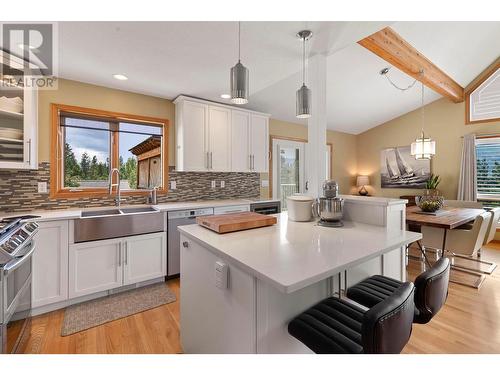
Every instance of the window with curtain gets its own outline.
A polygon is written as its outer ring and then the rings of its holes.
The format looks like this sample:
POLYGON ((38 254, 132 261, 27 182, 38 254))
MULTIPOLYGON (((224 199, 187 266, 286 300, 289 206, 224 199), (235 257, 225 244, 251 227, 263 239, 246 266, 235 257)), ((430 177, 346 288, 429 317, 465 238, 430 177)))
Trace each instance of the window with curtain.
POLYGON ((53 123, 57 137, 57 143, 54 147, 55 165, 50 164, 55 181, 51 183, 51 193, 62 196, 81 196, 107 194, 110 171, 115 168, 119 170, 121 191, 131 193, 149 190, 155 187, 164 190, 166 173, 164 166, 168 165, 165 143, 168 132, 168 121, 137 116, 114 114, 107 112, 81 108, 73 110, 55 104, 57 117, 53 123))
POLYGON ((500 206, 500 136, 496 137, 488 137, 476 139, 477 176, 477 194, 478 200, 483 202, 486 207, 500 206))

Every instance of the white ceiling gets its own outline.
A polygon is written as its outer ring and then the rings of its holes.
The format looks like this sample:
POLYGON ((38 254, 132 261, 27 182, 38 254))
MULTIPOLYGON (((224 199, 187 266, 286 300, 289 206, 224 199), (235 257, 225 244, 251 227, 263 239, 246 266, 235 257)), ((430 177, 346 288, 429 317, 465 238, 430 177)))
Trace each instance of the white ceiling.
MULTIPOLYGON (((307 27, 315 34, 310 44, 309 55, 320 53, 328 55, 327 72, 328 128, 357 134, 419 107, 420 93, 417 84, 412 90, 402 93, 393 88, 378 72, 389 64, 355 43, 360 39, 389 25, 464 87, 500 54, 500 22, 396 22, 243 22, 242 27, 242 63, 250 69, 250 102, 246 107, 270 113, 275 118, 295 122, 295 92, 300 83, 301 55, 301 43, 295 36, 296 32, 307 27)), ((229 68, 237 62, 237 22, 62 22, 59 26, 59 72, 61 77, 171 99, 180 94, 185 94, 220 101, 220 94, 229 92, 229 68), (111 77, 115 72, 129 76, 128 81, 117 81, 111 77)), ((402 86, 406 86, 414 80, 395 69, 391 69, 390 77, 402 86)), ((425 102, 433 101, 441 96, 429 90, 425 102)))

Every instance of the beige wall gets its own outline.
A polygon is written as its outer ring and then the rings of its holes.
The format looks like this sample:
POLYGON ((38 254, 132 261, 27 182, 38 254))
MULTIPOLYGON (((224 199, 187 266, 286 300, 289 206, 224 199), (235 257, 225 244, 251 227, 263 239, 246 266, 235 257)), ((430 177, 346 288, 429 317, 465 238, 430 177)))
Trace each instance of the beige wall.
POLYGON ((139 94, 68 80, 60 79, 58 82, 58 90, 41 90, 39 93, 39 152, 39 162, 49 161, 51 144, 50 135, 51 118, 50 113, 50 104, 53 103, 71 105, 123 113, 155 117, 170 120, 169 139, 169 165, 175 165, 175 148, 174 133, 175 129, 174 114, 175 114, 174 105, 170 100, 139 94))
MULTIPOLYGON (((327 143, 332 143, 332 161, 333 171, 332 178, 338 181, 341 194, 346 194, 352 192, 352 186, 357 169, 356 142, 356 136, 349 134, 333 131, 327 131, 327 143)), ((307 131, 307 127, 303 125, 294 123, 286 122, 274 119, 270 119, 269 126, 269 131, 270 135, 285 137, 296 138, 307 140, 308 136, 307 131)), ((269 188, 261 188, 261 197, 269 197, 269 188)), ((269 179, 269 174, 261 174, 261 180, 269 179)))
MULTIPOLYGON (((436 141, 436 154, 431 163, 431 172, 441 176, 442 181, 439 188, 447 199, 456 199, 458 184, 462 143, 462 135, 470 133, 500 133, 500 122, 493 122, 474 125, 465 125, 465 103, 455 104, 446 99, 441 99, 425 106, 425 132, 436 141)), ((405 195, 419 194, 422 190, 408 189, 380 189, 380 150, 390 147, 410 145, 419 134, 421 127, 421 110, 416 110, 367 131, 357 136, 357 154, 358 170, 360 174, 370 174, 371 185, 368 189, 372 195, 394 197, 405 195)))

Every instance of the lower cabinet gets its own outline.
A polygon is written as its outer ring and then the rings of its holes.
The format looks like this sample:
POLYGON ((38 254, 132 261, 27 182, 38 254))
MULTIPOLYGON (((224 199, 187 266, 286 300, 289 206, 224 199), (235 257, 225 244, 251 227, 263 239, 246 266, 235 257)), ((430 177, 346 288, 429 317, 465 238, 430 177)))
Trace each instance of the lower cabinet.
POLYGON ((133 237, 124 242, 125 250, 125 254, 123 278, 123 284, 126 285, 140 282, 164 276, 166 275, 167 255, 166 235, 164 233, 133 237))
POLYGON ((166 237, 165 232, 107 240, 73 244, 69 246, 69 299, 82 296, 164 276, 166 275, 166 237))
POLYGON ((33 308, 67 300, 68 298, 68 220, 63 221, 56 221, 40 222, 38 232, 34 238, 36 249, 33 255, 33 259, 32 304, 33 308))

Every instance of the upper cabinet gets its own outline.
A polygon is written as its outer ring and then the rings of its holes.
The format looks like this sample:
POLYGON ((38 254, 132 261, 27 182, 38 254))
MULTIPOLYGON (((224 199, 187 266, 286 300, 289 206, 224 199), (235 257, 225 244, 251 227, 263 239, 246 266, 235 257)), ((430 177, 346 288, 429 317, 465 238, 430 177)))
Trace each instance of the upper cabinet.
POLYGON ((176 170, 181 171, 247 172, 268 172, 268 127, 269 115, 239 109, 229 106, 183 96, 179 96, 175 101, 176 107, 176 170))
MULTIPOLYGON (((38 93, 36 88, 31 88, 25 87, 22 83, 8 77, 0 75, 1 84, 0 87, 0 169, 37 169, 37 130, 38 108, 38 93)), ((0 64, 6 64, 6 56, 4 52, 0 51, 0 64)), ((12 57, 8 64, 12 66, 16 61, 16 57, 12 57)), ((21 69, 23 64, 19 63, 21 69)))

